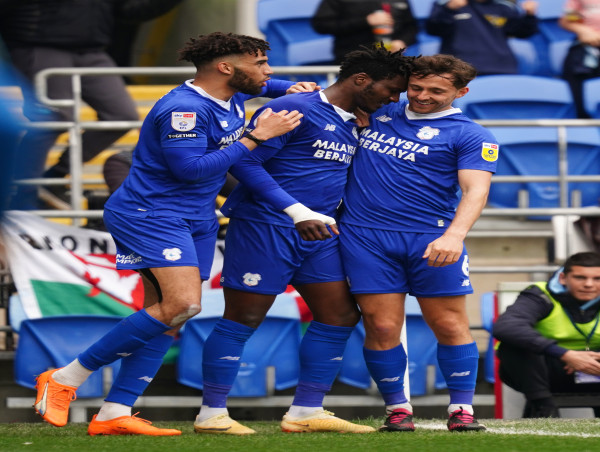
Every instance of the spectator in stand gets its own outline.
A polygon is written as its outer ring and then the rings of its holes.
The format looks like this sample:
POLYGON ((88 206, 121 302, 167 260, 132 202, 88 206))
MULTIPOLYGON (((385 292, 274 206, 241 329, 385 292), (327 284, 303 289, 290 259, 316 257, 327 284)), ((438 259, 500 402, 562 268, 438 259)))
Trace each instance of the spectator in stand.
MULTIPOLYGON (((0 8, 0 33, 8 48, 12 62, 29 84, 40 70, 55 67, 85 67, 108 68, 117 66, 104 49, 110 42, 116 20, 148 20, 163 14, 183 0, 14 0, 3 2, 0 8)), ((88 76, 82 78, 82 99, 96 110, 99 120, 130 121, 139 119, 135 103, 128 93, 122 77, 116 76, 88 76)), ((18 165, 17 178, 52 177, 65 177, 70 171, 69 148, 62 154, 57 164, 44 172, 47 155, 61 131, 45 130, 26 134, 21 142, 19 154, 24 161, 18 165)), ((125 134, 128 130, 89 130, 82 135, 82 161, 88 161, 125 134)), ((24 114, 32 121, 48 120, 73 121, 73 109, 69 107, 56 108, 51 111, 37 108, 36 100, 30 90, 23 88, 24 114)), ((72 97, 71 79, 67 77, 52 77, 48 84, 48 97, 52 99, 68 99, 72 97)), ((63 199, 65 192, 64 186, 51 186, 52 190, 40 189, 44 200, 56 208, 71 208, 63 199)), ((15 208, 38 208, 38 189, 31 188, 23 190, 22 196, 16 197, 15 208)))
POLYGON ((524 1, 518 6, 502 0, 437 0, 425 25, 427 33, 441 38, 441 46, 440 53, 453 55, 473 65, 480 75, 501 74, 511 74, 518 73, 518 63, 507 41, 509 37, 526 38, 538 32, 538 20, 536 14, 538 5, 536 1, 524 1))
POLYGON ((582 87, 585 80, 593 78, 600 77, 600 0, 567 0, 564 6, 564 15, 558 20, 561 27, 576 34, 576 38, 569 50, 564 62, 563 71, 563 78, 569 83, 579 118, 590 118, 584 107, 584 103, 582 87))
POLYGON ((525 395, 527 401, 523 418, 560 417, 552 396, 554 392, 600 392, 600 331, 597 327, 600 317, 600 254, 592 252, 581 252, 569 257, 562 268, 547 282, 538 282, 528 287, 520 293, 516 300, 496 321, 493 328, 493 336, 501 342, 497 352, 500 362, 500 377, 504 383, 525 395))
POLYGON ((322 0, 312 20, 312 26, 318 33, 334 35, 334 49, 335 63, 340 64, 346 54, 362 45, 369 46, 374 42, 382 41, 386 39, 385 35, 377 34, 377 30, 389 28, 391 33, 388 49, 394 52, 407 47, 415 43, 418 29, 418 25, 411 11, 408 0, 392 2, 384 2, 376 0, 322 0))

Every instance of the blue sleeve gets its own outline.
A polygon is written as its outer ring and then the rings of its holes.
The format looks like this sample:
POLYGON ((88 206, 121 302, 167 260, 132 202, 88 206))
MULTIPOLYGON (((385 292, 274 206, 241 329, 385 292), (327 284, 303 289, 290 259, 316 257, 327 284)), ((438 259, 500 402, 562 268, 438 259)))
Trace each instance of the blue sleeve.
POLYGON ((226 172, 228 168, 249 152, 248 148, 240 142, 236 141, 226 148, 210 153, 205 153, 206 149, 198 149, 190 153, 190 148, 180 147, 176 147, 164 148, 164 153, 170 169, 177 178, 188 183, 193 183, 203 178, 226 172))
POLYGON ((495 146, 499 147, 497 140, 490 131, 477 124, 468 121, 463 128, 457 133, 458 137, 456 144, 458 151, 458 169, 474 169, 488 171, 495 174, 497 167, 497 152, 495 159, 489 159, 488 154, 486 151, 491 146, 495 146))
POLYGON ((251 191, 253 195, 267 202, 277 210, 281 211, 287 207, 298 202, 298 201, 286 192, 263 167, 263 163, 273 156, 279 151, 279 147, 274 147, 265 145, 261 145, 254 150, 249 155, 238 162, 230 169, 230 173, 241 183, 251 191))

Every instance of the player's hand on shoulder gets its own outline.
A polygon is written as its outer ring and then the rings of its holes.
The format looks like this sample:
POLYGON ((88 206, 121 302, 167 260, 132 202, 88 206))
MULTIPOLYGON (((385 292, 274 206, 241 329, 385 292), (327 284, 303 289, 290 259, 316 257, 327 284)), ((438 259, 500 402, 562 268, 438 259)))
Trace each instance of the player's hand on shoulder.
POLYGON ((266 108, 256 121, 256 126, 252 134, 259 139, 264 140, 285 134, 298 126, 303 115, 303 114, 296 110, 289 111, 285 110, 275 112, 270 108, 266 108))
POLYGON ((320 91, 321 87, 314 82, 298 82, 291 86, 286 90, 286 94, 289 94, 303 92, 307 92, 320 91))

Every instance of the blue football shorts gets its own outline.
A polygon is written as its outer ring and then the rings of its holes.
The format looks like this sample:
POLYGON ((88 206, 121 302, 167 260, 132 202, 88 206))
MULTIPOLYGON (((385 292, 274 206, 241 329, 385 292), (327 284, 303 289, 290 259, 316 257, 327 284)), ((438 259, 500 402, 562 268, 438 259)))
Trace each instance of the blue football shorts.
POLYGON ((295 285, 328 282, 345 280, 339 249, 339 240, 337 236, 323 241, 303 241, 295 228, 272 225, 265 223, 234 218, 230 220, 225 240, 224 261, 221 280, 222 286, 243 291, 264 294, 279 294, 284 292, 289 284, 295 285))
POLYGON ((408 293, 417 297, 434 297, 463 295, 474 293, 469 279, 468 256, 465 247, 459 260, 454 264, 441 267, 431 267, 427 265, 427 259, 421 258, 429 243, 441 236, 436 233, 419 233, 372 229, 343 223, 340 227, 340 247, 343 262, 352 293, 408 293))
POLYGON ((204 220, 189 220, 176 217, 146 217, 128 216, 105 208, 104 213, 104 222, 116 245, 117 253, 117 269, 128 269, 155 268, 175 266, 188 266, 199 267, 201 279, 209 279, 215 251, 216 237, 219 225, 216 219, 204 220))

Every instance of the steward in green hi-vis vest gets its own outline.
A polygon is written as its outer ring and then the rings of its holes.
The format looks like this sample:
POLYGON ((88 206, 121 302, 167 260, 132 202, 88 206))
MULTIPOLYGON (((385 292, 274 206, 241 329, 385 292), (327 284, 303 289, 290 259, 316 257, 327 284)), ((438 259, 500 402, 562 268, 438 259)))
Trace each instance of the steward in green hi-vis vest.
POLYGON ((535 324, 535 329, 547 338, 555 340, 558 345, 567 349, 574 350, 600 350, 600 330, 597 328, 600 317, 600 313, 595 319, 587 323, 574 323, 562 306, 551 294, 547 288, 547 283, 538 281, 535 285, 542 290, 549 300, 553 303, 554 307, 548 316, 542 319, 535 324))

